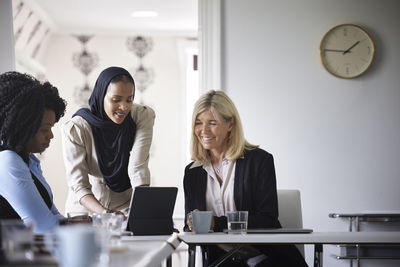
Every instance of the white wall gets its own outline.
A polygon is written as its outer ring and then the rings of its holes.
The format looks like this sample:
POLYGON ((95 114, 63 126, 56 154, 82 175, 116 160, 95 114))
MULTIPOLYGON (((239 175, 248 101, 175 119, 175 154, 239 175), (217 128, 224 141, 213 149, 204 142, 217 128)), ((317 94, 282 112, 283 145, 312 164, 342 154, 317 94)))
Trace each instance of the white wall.
POLYGON ((12 0, 4 0, 0 2, 0 31, 2 36, 0 39, 0 73, 8 71, 15 70, 14 42, 13 33, 13 23, 12 0))
MULTIPOLYGON (((177 43, 179 39, 171 36, 152 36, 154 42, 152 51, 145 56, 142 63, 147 67, 152 68, 155 74, 153 83, 142 93, 136 90, 135 102, 142 102, 154 109, 156 113, 156 118, 150 158, 151 182, 152 186, 176 186, 180 188, 175 210, 175 214, 179 215, 184 214, 183 203, 183 193, 181 189, 184 167, 187 163, 185 159, 185 107, 181 104, 184 100, 178 56, 177 43)), ((39 61, 47 69, 46 78, 59 89, 60 95, 68 101, 66 114, 54 128, 53 132, 55 136, 50 147, 46 150, 42 158, 42 167, 46 178, 52 188, 56 205, 63 213, 67 192, 67 187, 64 164, 62 159, 60 125, 66 120, 70 118, 79 107, 75 102, 73 96, 76 87, 82 87, 84 83, 84 75, 73 65, 72 58, 73 53, 81 51, 81 46, 77 39, 69 35, 53 34, 50 38, 45 51, 39 61)), ((139 63, 138 58, 126 48, 126 36, 94 36, 87 44, 88 51, 98 53, 99 63, 89 76, 89 84, 93 87, 97 77, 104 68, 114 65, 123 67, 130 71, 137 67, 139 63)))
MULTIPOLYGON (((355 0, 351 1, 291 0, 248 0, 223 0, 222 26, 223 86, 236 104, 241 115, 247 139, 272 153, 275 158, 278 188, 299 188, 302 193, 303 215, 304 226, 312 228, 316 231, 347 231, 347 221, 327 218, 330 212, 400 212, 400 52, 400 16, 400 0, 355 0), (354 23, 365 27, 375 40, 376 56, 373 66, 366 74, 356 79, 348 80, 336 78, 325 71, 320 61, 318 51, 321 38, 331 27, 345 23, 354 23)), ((335 246, 325 246, 324 260, 325 266, 348 266, 348 262, 338 262, 329 255, 339 251, 335 246)), ((363 262, 362 266, 399 266, 399 261, 363 262)), ((311 267, 311 252, 309 248, 306 255, 311 267)))

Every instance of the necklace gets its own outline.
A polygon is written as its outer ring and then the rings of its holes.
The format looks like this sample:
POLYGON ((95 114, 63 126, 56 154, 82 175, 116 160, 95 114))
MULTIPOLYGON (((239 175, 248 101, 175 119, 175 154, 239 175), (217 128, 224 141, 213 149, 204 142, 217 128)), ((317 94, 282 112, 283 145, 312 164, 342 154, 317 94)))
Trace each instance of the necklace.
POLYGON ((217 175, 221 176, 221 170, 222 172, 221 168, 222 170, 222 165, 221 165, 218 167, 213 165, 214 171, 215 171, 217 175))

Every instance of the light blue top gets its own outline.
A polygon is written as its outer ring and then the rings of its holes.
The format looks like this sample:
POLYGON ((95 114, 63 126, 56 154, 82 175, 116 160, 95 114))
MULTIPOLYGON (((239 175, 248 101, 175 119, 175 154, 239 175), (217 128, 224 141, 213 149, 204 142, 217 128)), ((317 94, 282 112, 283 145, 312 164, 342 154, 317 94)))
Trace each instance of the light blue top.
POLYGON ((50 186, 43 177, 39 159, 32 154, 30 155, 29 164, 29 168, 27 165, 19 155, 13 151, 5 150, 0 152, 0 195, 4 197, 18 214, 25 223, 34 222, 34 233, 42 233, 51 232, 58 224, 59 220, 64 219, 53 203, 53 197, 50 186), (52 204, 51 211, 47 206, 36 187, 30 171, 33 173, 46 189, 49 194, 52 204))

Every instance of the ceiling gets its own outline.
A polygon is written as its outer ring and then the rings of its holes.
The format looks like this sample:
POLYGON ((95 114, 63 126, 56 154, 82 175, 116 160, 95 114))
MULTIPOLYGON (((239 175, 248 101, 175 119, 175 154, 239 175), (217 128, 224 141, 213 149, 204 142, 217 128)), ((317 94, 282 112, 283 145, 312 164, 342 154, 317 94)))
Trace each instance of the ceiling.
POLYGON ((35 9, 54 31, 65 33, 89 33, 106 34, 137 33, 168 34, 192 36, 197 36, 197 11, 198 7, 197 0, 69 0, 65 1, 45 0, 29 0, 24 2, 35 9), (135 11, 154 11, 160 14, 156 17, 146 18, 135 18, 131 17, 131 13, 135 11))

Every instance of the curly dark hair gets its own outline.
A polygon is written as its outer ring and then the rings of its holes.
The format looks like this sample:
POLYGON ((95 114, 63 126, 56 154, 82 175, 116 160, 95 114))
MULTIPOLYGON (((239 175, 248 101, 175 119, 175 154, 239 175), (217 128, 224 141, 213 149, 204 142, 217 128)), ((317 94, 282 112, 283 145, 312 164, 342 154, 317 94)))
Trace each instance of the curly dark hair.
POLYGON ((35 78, 30 75, 13 71, 4 73, 0 75, 0 150, 12 150, 19 154, 26 160, 26 146, 29 140, 36 135, 41 123, 45 109, 49 109, 54 111, 56 115, 56 122, 64 115, 66 107, 66 101, 60 97, 57 88, 53 86, 48 82, 42 84, 35 78))
POLYGON ((45 109, 48 109, 54 111, 56 116, 56 122, 58 122, 60 118, 64 116, 65 115, 66 105, 66 101, 59 96, 58 89, 52 85, 48 82, 46 82, 42 84, 42 88, 44 97, 44 105, 45 109))

